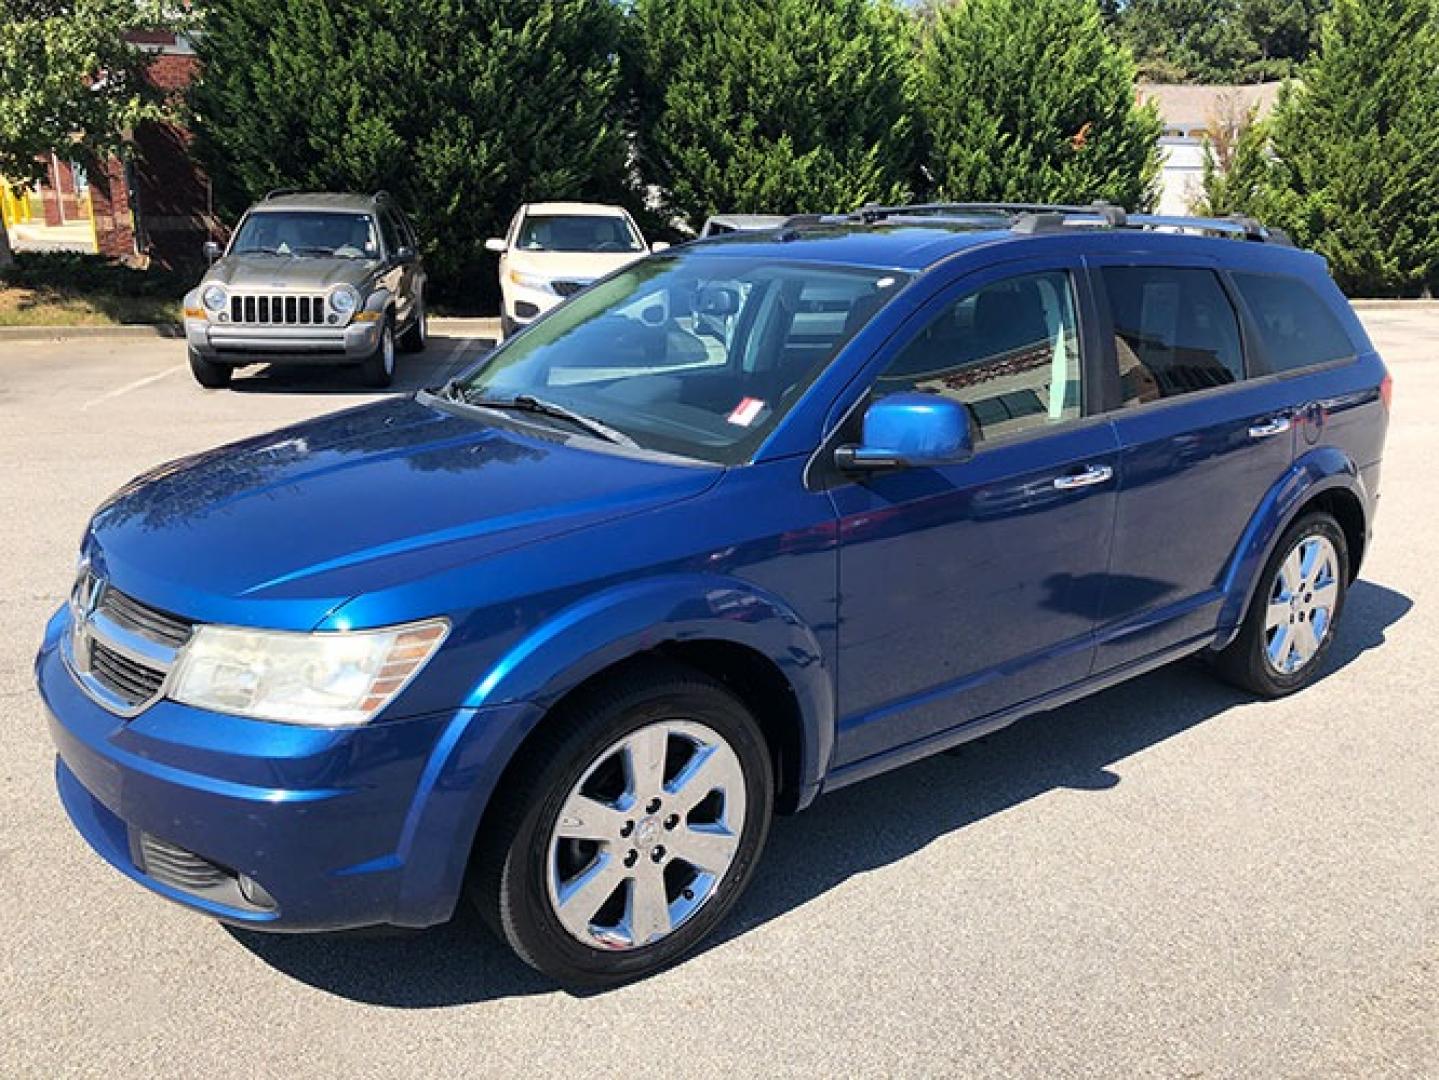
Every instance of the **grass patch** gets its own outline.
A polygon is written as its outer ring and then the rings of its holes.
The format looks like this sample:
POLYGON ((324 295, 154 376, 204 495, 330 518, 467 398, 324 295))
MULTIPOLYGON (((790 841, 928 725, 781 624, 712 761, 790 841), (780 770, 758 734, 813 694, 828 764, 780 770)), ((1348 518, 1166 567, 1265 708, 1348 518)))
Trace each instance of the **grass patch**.
POLYGON ((0 326, 111 325, 178 323, 181 316, 181 298, 194 283, 189 276, 161 270, 140 270, 94 255, 66 253, 17 253, 15 265, 0 274, 0 326))

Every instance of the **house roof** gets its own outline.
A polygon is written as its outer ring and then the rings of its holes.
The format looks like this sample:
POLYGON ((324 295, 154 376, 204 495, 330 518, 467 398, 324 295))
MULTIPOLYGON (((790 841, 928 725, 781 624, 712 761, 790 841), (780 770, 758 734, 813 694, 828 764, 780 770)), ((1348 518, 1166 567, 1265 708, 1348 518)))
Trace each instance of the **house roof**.
POLYGON ((1140 102, 1154 101, 1157 105, 1167 134, 1196 134, 1205 130, 1217 119, 1241 116, 1251 108, 1257 108, 1260 119, 1272 110, 1283 82, 1274 81, 1254 84, 1173 84, 1139 83, 1135 89, 1140 102))

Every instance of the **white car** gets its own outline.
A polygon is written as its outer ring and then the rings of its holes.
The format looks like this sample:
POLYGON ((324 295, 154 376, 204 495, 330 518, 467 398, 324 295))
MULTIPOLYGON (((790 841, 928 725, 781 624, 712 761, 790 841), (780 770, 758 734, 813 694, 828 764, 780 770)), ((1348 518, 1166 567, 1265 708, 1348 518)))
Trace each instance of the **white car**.
POLYGON ((761 231, 779 228, 789 219, 786 215, 736 214, 719 214, 710 216, 705 222, 699 235, 701 239, 737 232, 761 231))
POLYGON ((501 325, 506 337, 592 282, 668 245, 660 242, 649 246, 628 211, 618 206, 576 202, 526 203, 516 212, 505 237, 488 239, 486 248, 500 254, 499 275, 502 298, 501 325))

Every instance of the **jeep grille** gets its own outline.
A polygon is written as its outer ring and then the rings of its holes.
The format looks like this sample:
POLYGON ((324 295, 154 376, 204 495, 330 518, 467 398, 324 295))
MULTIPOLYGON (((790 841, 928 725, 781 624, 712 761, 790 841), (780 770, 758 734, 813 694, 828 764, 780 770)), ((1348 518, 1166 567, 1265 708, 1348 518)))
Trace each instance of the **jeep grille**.
POLYGON ((231 323, 262 325, 324 325, 326 320, 325 298, 321 296, 293 295, 236 295, 231 297, 231 323))

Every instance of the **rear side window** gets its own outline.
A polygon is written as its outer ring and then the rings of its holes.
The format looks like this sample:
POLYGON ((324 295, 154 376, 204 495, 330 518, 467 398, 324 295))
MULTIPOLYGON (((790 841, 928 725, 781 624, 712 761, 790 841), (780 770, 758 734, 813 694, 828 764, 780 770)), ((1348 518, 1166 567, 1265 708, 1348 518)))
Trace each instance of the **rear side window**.
POLYGON ((1245 378, 1237 316, 1216 275, 1207 269, 1163 267, 1105 267, 1102 274, 1113 323, 1124 407, 1235 383, 1245 378))
POLYGON ((1343 327, 1325 302, 1304 282, 1296 278, 1275 275, 1239 273, 1230 275, 1258 327, 1267 368, 1273 372, 1282 372, 1352 357, 1356 351, 1343 327))

